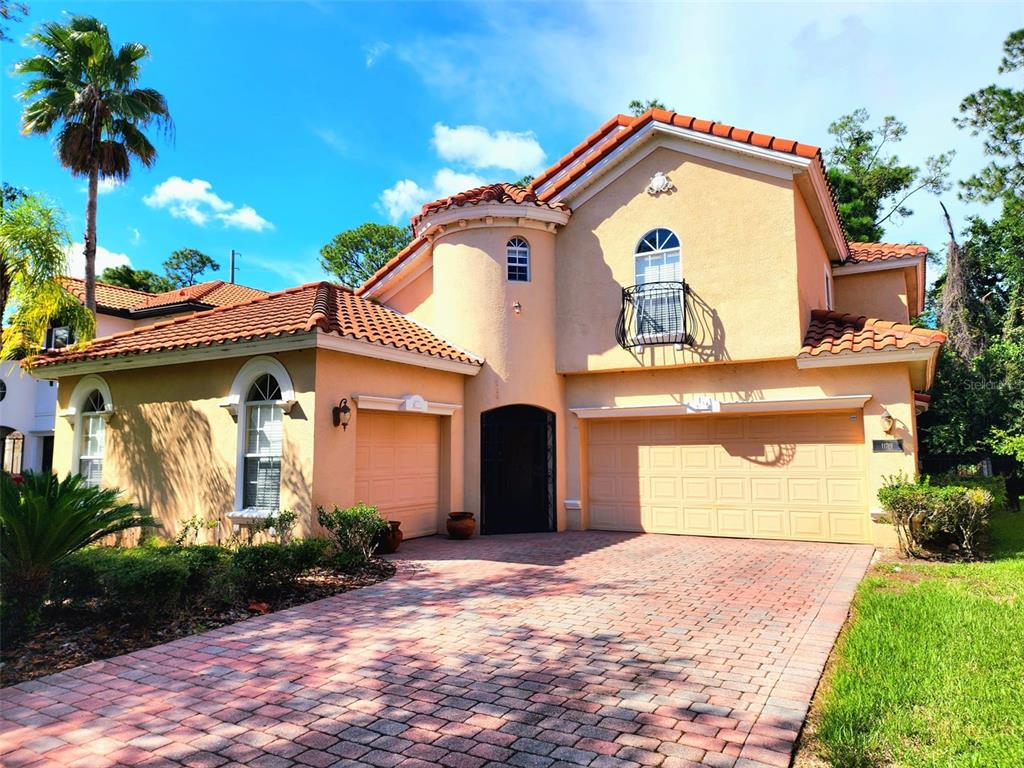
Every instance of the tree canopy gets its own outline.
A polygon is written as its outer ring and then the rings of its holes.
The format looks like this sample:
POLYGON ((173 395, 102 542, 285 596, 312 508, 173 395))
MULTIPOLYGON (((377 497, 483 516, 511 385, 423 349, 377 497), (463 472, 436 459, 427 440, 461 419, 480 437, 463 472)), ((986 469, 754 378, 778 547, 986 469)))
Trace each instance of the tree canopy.
POLYGON ((629 112, 634 116, 640 116, 650 109, 656 109, 667 110, 671 109, 658 99, 649 99, 645 100, 635 99, 629 102, 628 107, 629 112))
POLYGON ((394 256, 411 242, 412 236, 408 229, 388 224, 380 224, 369 222, 339 233, 321 249, 321 263, 324 269, 334 274, 345 286, 356 287, 363 283, 394 256))
POLYGON ((885 223, 911 215, 912 211, 906 204, 910 197, 922 190, 938 194, 948 189, 949 166, 954 155, 952 151, 926 158, 924 169, 903 163, 888 149, 903 140, 907 132, 906 126, 893 116, 886 116, 878 126, 869 126, 870 114, 862 108, 842 116, 831 124, 828 129, 833 138, 833 147, 827 151, 829 179, 834 189, 839 210, 847 232, 852 241, 875 242, 882 240, 885 223))
POLYGON ((195 285, 202 274, 208 270, 218 270, 221 266, 209 256, 194 248, 185 248, 174 251, 168 259, 163 262, 167 280, 171 283, 173 288, 195 285))
POLYGON ((100 281, 108 284, 121 286, 130 289, 152 293, 159 293, 173 290, 176 286, 169 278, 157 274, 149 270, 141 269, 135 269, 128 265, 121 265, 107 268, 99 276, 100 281))

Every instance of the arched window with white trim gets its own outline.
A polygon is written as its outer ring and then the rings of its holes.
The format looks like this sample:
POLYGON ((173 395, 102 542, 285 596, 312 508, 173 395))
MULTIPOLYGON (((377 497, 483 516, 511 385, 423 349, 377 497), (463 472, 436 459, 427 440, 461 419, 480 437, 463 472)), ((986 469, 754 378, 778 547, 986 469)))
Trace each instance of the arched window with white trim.
POLYGON ((232 386, 231 395, 223 405, 238 417, 238 458, 235 510, 279 511, 280 506, 280 492, 282 472, 284 417, 296 401, 291 379, 286 369, 277 359, 267 356, 249 359, 239 371, 232 386))
POLYGON ((82 476, 86 485, 97 487, 101 485, 107 440, 108 422, 115 410, 107 383, 100 376, 88 375, 79 380, 72 392, 68 402, 68 410, 61 414, 71 422, 74 432, 72 471, 82 476))
POLYGON ((684 326, 681 257, 680 240, 674 232, 666 228, 657 228, 646 233, 637 244, 634 255, 635 275, 635 285, 643 287, 637 292, 636 333, 643 339, 654 342, 667 335, 678 334, 684 326))
POLYGON ((506 245, 507 275, 507 281, 513 281, 526 282, 530 281, 530 248, 528 243, 524 238, 516 236, 510 239, 506 245))

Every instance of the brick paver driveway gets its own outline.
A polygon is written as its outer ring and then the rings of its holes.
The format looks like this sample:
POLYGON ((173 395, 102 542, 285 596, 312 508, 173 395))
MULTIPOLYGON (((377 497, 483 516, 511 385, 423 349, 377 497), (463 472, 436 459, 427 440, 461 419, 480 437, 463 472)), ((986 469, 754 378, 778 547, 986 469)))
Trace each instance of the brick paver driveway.
POLYGON ((818 677, 871 553, 870 547, 589 532, 498 537, 459 543, 436 538, 405 543, 395 578, 383 584, 5 689, 0 748, 3 765, 291 766, 369 765, 524 766, 786 766, 818 677))

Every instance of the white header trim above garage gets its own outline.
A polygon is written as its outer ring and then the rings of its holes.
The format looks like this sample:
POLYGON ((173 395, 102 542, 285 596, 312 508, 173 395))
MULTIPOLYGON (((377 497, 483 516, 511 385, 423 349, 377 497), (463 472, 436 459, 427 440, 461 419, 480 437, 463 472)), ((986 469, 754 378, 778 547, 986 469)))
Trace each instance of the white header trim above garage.
POLYGON ((357 394, 352 396, 359 409, 367 410, 416 413, 422 414, 450 416, 463 406, 456 404, 427 401, 420 396, 414 394, 399 398, 376 396, 365 394, 357 394))
POLYGON ((691 403, 633 406, 606 406, 571 408, 571 412, 581 419, 661 417, 705 415, 720 415, 845 410, 859 410, 872 396, 868 394, 825 397, 733 402, 728 403, 715 401, 703 401, 695 405, 691 403))

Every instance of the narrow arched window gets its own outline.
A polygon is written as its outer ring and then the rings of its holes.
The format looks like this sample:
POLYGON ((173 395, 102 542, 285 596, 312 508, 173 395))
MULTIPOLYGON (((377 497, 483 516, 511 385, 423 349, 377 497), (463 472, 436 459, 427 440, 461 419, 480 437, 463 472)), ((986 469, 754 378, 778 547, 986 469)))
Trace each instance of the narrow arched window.
POLYGON ((530 251, 528 242, 520 237, 514 237, 508 241, 506 246, 507 276, 508 281, 517 281, 528 282, 530 278, 530 251))
POLYGON ((79 452, 78 471, 88 486, 99 487, 101 482, 105 447, 105 438, 107 406, 102 393, 98 390, 92 390, 84 400, 79 425, 79 452))
POLYGON ((243 498, 243 507, 277 511, 279 507, 280 491, 283 413, 281 388, 276 378, 269 374, 262 374, 251 384, 244 403, 245 435, 243 498))
POLYGON ((667 336, 680 333, 684 327, 683 308, 683 295, 680 242, 676 234, 667 228, 657 228, 646 233, 637 244, 634 255, 635 273, 635 284, 641 289, 637 292, 636 333, 649 342, 663 341, 667 336))

